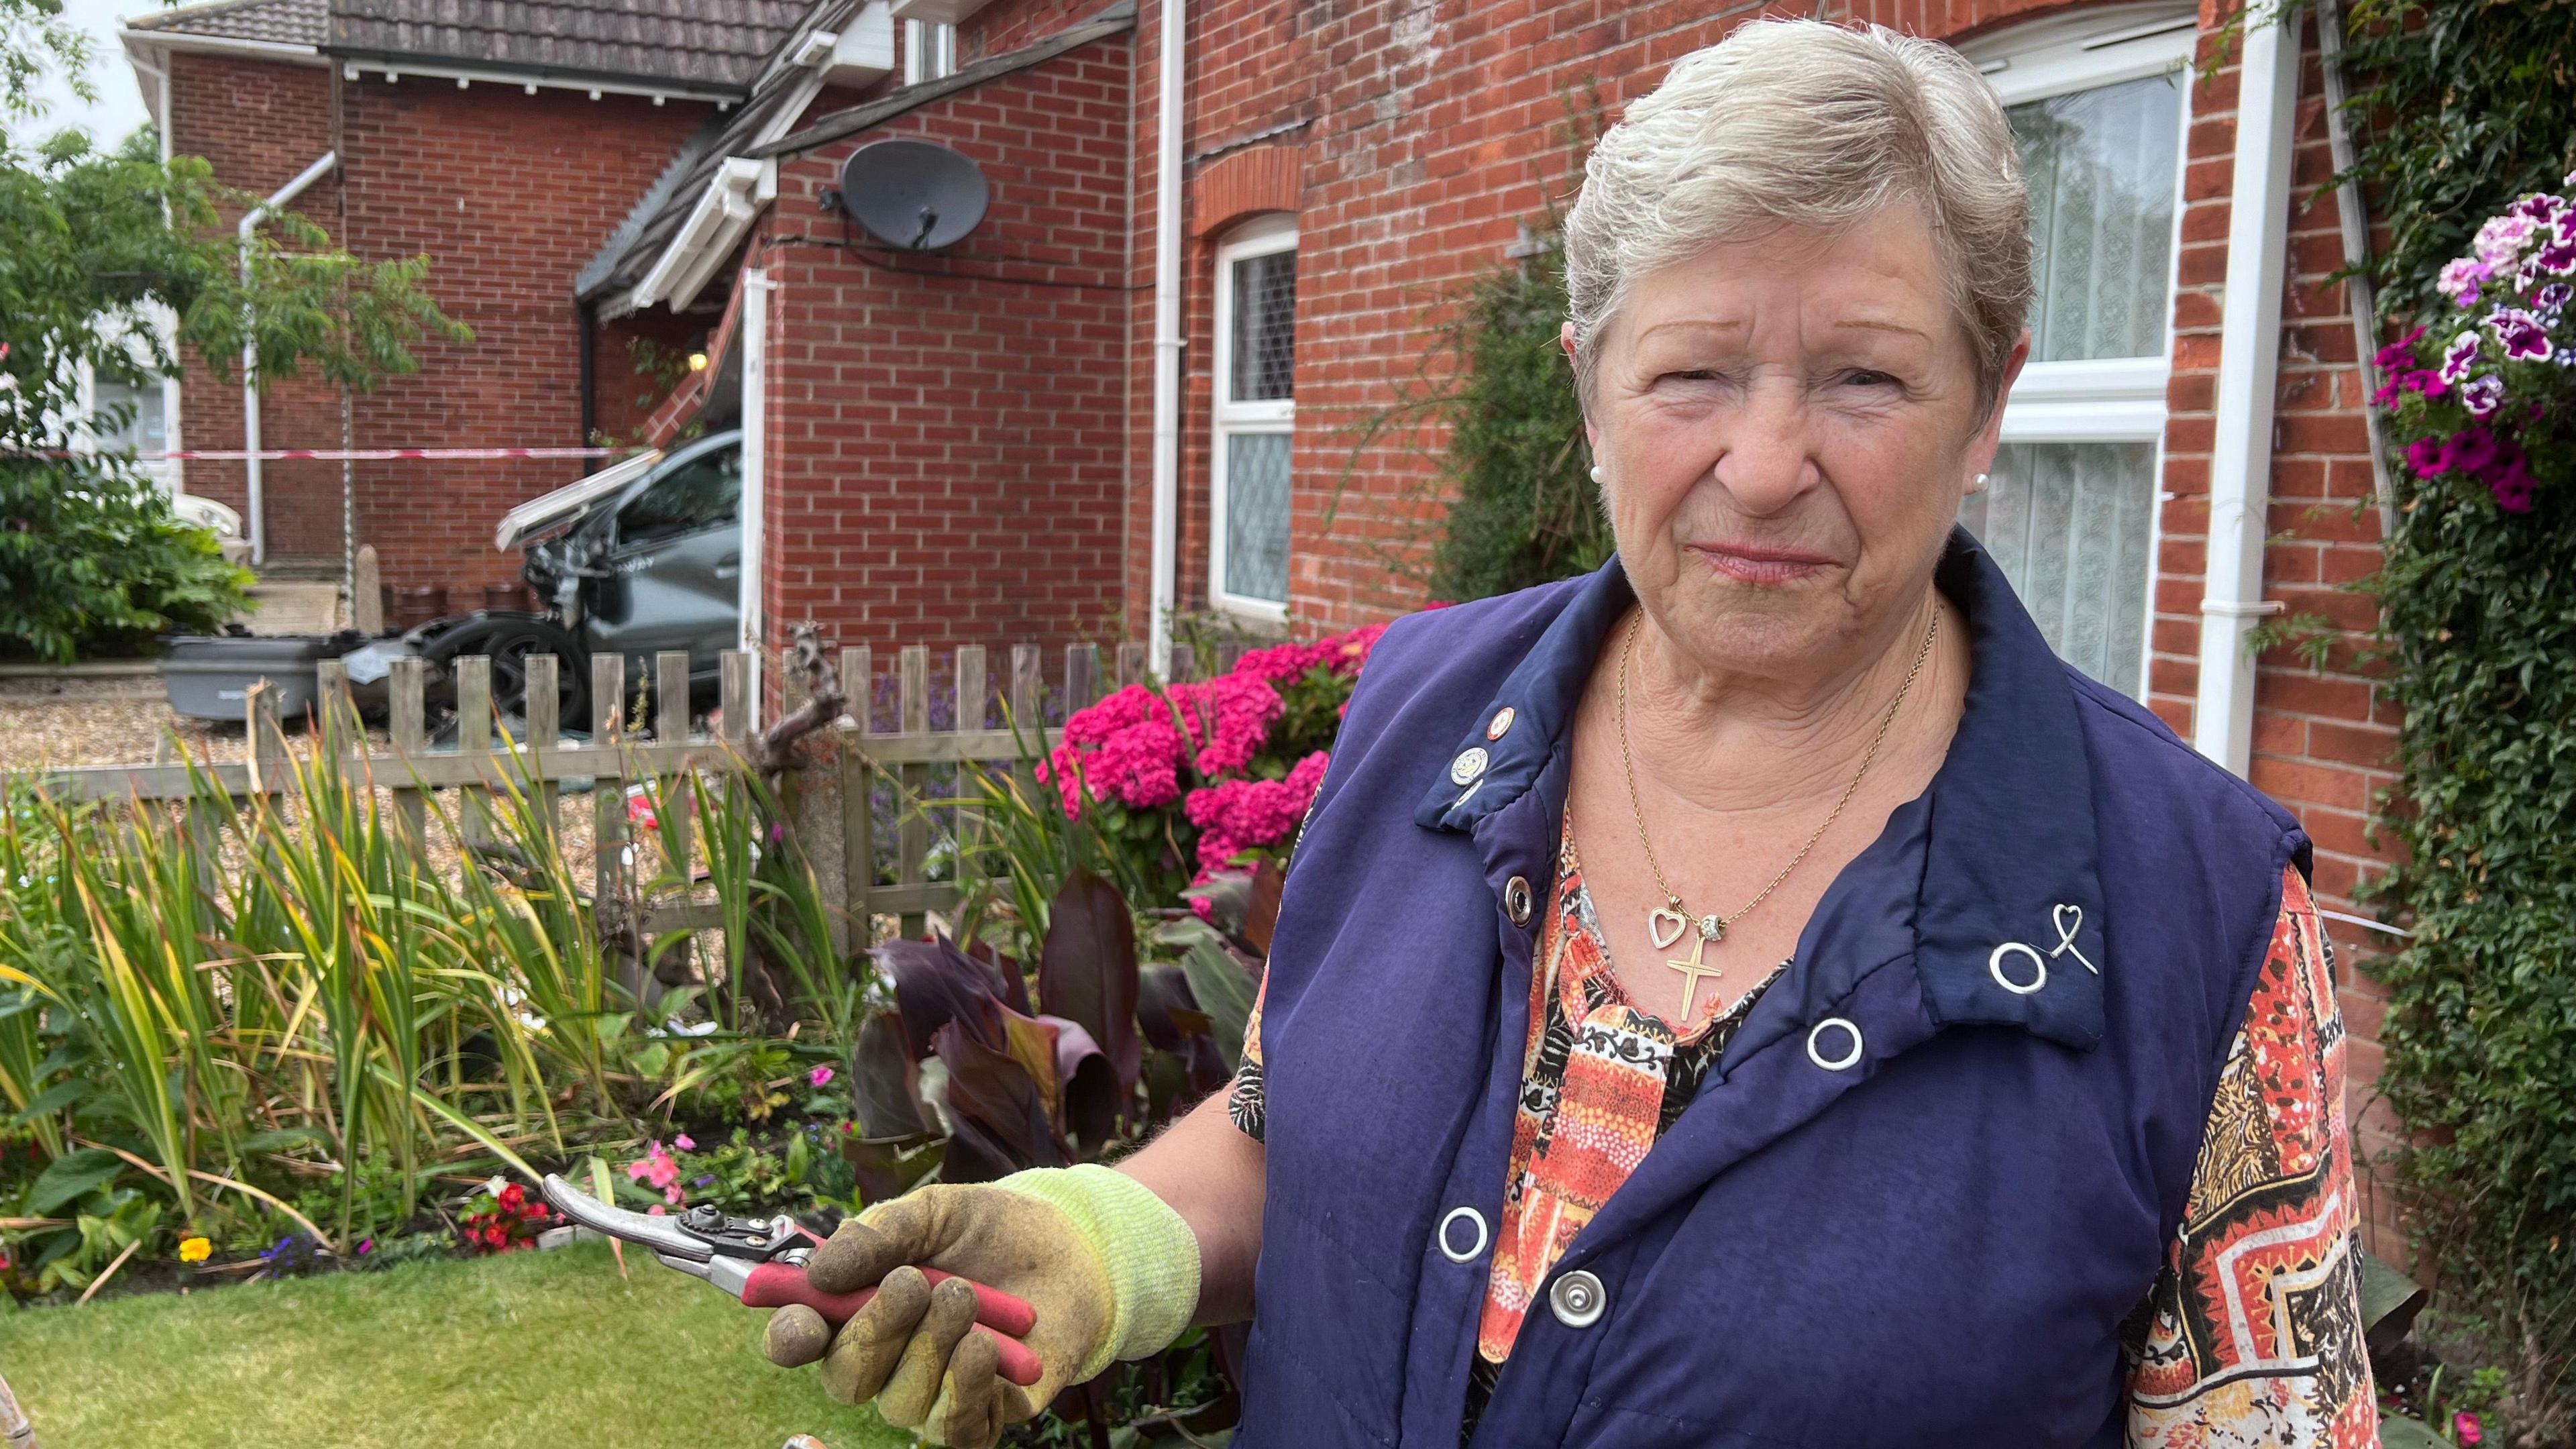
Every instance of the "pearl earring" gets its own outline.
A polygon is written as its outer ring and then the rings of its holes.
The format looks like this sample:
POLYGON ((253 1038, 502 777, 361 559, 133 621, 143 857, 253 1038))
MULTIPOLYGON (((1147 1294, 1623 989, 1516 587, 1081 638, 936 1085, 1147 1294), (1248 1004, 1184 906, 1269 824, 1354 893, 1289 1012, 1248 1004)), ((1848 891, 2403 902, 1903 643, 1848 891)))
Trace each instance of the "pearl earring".
POLYGON ((1589 477, 1594 483, 1599 484, 1605 481, 1604 469, 1596 463, 1589 468, 1589 477))
POLYGON ((1975 476, 1973 483, 1968 491, 1972 494, 1980 494, 1987 490, 1990 475, 1986 473, 1980 473, 1975 476))

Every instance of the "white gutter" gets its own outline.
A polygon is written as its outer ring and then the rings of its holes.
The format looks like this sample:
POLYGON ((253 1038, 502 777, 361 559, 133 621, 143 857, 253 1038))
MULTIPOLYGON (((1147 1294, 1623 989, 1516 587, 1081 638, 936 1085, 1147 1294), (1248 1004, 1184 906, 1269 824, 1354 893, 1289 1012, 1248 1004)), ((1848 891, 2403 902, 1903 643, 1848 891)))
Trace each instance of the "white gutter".
POLYGON ((1161 16, 1156 202, 1157 227, 1154 296, 1154 368, 1149 667, 1156 675, 1168 675, 1171 649, 1171 624, 1176 605, 1176 575, 1182 334, 1180 283, 1183 199, 1181 154, 1185 20, 1183 0, 1160 0, 1161 16))
POLYGON ((173 52, 230 55, 289 64, 323 66, 329 63, 316 46, 203 35, 121 25, 117 33, 121 43, 131 52, 138 43, 166 53, 173 52))
MULTIPOLYGON (((252 564, 264 563, 265 549, 261 423, 255 318, 247 315, 242 357, 245 465, 248 524, 252 564)), ((246 296, 252 283, 252 238, 260 221, 291 203, 301 193, 337 167, 336 151, 328 152, 244 215, 237 226, 242 280, 246 296)))
POLYGON ((2216 390, 2205 579, 2193 743, 2200 752, 2242 777, 2249 769, 2256 674, 2245 640, 2257 619, 2279 608, 2262 600, 2264 551, 2285 270, 2292 134, 2296 103, 2298 47, 2277 19, 2249 25, 2243 39, 2222 312, 2222 346, 2216 390))

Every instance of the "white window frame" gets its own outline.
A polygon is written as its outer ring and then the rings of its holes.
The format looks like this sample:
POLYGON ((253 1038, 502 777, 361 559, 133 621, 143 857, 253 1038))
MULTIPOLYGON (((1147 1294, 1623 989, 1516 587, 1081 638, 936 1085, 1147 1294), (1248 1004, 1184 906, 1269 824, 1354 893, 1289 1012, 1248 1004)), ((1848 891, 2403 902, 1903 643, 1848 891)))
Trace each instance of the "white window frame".
POLYGON ((1218 248, 1215 257, 1211 487, 1208 594, 1217 609, 1274 624, 1287 621, 1287 603, 1232 594, 1225 589, 1230 439, 1237 435, 1272 434, 1294 436, 1294 399, 1238 403, 1231 396, 1233 376, 1234 266, 1240 260, 1296 250, 1297 233, 1294 215, 1281 214, 1254 220, 1235 230, 1218 248))
MULTIPOLYGON (((2158 570, 2164 505, 2175 496, 2162 486, 2174 302, 2185 204, 2183 185, 2189 162, 2190 90, 2186 83, 2179 119, 2173 233, 2169 241, 2164 330, 2159 351, 2153 356, 2027 363, 2005 402, 1999 440, 2006 444, 2149 442, 2155 446, 2150 465, 2155 490, 2149 514, 2147 617, 2139 676, 2142 694, 2151 678, 2154 653, 2154 581, 2158 570)), ((2200 36, 2196 6, 2158 1, 2092 8, 2050 18, 1970 41, 1959 49, 1984 75, 2007 108, 2157 75, 2188 71, 2200 36)))
POLYGON ((956 26, 951 24, 906 19, 903 49, 903 84, 913 85, 944 78, 956 72, 956 26))

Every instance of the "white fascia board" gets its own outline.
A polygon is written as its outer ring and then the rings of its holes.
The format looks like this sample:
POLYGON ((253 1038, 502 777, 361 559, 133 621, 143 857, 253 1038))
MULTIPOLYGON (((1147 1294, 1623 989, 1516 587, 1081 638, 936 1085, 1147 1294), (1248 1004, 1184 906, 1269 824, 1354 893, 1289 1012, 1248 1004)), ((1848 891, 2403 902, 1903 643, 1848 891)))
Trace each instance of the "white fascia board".
POLYGON ((405 77, 448 79, 463 82, 519 87, 524 90, 551 89, 582 92, 594 97, 612 94, 710 103, 730 107, 743 99, 737 90, 599 79, 506 70, 402 61, 342 60, 343 78, 355 82, 372 73, 396 82, 405 77))
POLYGON ((842 29, 821 74, 826 83, 856 88, 891 74, 897 65, 894 18, 889 0, 871 0, 842 29))
POLYGON ((662 300, 676 311, 688 306, 776 194, 776 162, 737 157, 727 159, 702 193, 683 226, 636 290, 639 306, 662 300))
POLYGON ((512 508, 500 522, 495 535, 495 549, 505 552, 549 526, 574 515, 593 502, 619 490, 647 472, 665 456, 659 449, 618 461, 571 484, 512 508))
POLYGON ((990 0, 892 0, 891 11, 893 18, 935 24, 958 25, 980 11, 990 0))

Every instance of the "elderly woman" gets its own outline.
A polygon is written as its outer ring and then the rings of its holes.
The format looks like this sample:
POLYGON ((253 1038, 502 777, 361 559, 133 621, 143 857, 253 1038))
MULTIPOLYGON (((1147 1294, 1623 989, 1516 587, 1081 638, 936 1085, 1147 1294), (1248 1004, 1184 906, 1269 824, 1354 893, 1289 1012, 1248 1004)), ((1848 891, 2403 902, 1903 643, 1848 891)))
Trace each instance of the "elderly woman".
POLYGON ((883 1287, 836 1339, 804 1308, 773 1322, 770 1353, 948 1444, 984 1446, 1066 1384, 1164 1345, 1189 1322, 1252 1321, 1238 1446, 1862 1446, 2371 1445, 2376 1428, 2361 1333, 2336 1002, 2292 818, 2185 747, 2147 712, 2057 662, 1994 564, 1952 521, 1996 455, 2002 401, 2026 355, 2031 263, 2026 197, 1997 98, 1952 51, 1885 30, 1759 22, 1684 60, 1599 143, 1565 233, 1573 314, 1563 330, 1618 558, 1592 577, 1399 621, 1361 681, 1287 881, 1254 1042, 1235 1088, 1123 1163, 924 1190, 842 1228, 811 1266, 819 1287, 883 1287), (1009 1383, 970 1289, 903 1265, 950 1271, 1029 1300, 1038 1382, 1009 1383))

